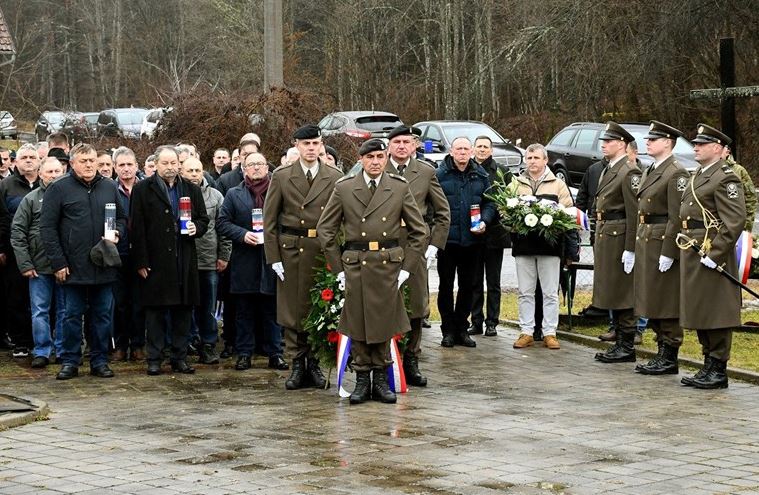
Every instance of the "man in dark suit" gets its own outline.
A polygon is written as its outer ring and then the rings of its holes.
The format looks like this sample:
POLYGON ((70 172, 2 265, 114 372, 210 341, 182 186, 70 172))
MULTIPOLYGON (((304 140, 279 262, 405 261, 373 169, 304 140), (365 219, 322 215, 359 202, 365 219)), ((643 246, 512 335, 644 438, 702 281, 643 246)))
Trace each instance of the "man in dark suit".
POLYGON ((200 188, 179 176, 179 163, 177 151, 171 146, 161 146, 156 151, 156 174, 136 184, 132 193, 130 218, 132 222, 130 235, 133 245, 134 265, 143 281, 140 292, 145 311, 147 333, 148 375, 159 375, 162 355, 168 329, 167 312, 171 325, 171 363, 173 372, 193 373, 194 369, 186 363, 192 308, 200 303, 199 279, 195 239, 203 236, 207 229, 209 221, 200 188), (189 197, 191 205, 191 218, 185 225, 187 232, 182 234, 179 204, 182 197, 189 197))

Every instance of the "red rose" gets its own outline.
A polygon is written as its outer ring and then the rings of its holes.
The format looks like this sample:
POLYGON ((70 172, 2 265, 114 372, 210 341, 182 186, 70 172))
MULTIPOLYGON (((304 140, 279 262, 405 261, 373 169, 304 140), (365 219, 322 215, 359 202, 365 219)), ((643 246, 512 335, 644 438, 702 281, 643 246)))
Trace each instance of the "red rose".
POLYGON ((334 297, 334 292, 330 289, 324 289, 321 293, 321 298, 322 300, 327 302, 331 301, 334 297))
POLYGON ((326 267, 327 271, 331 272, 332 271, 331 269, 331 265, 328 263, 327 262, 326 267))
POLYGON ((329 331, 327 334, 327 341, 330 343, 337 343, 339 340, 339 333, 335 331, 329 331))
POLYGON ((403 335, 400 333, 398 333, 394 335, 393 338, 395 341, 400 342, 401 339, 402 341, 403 335))

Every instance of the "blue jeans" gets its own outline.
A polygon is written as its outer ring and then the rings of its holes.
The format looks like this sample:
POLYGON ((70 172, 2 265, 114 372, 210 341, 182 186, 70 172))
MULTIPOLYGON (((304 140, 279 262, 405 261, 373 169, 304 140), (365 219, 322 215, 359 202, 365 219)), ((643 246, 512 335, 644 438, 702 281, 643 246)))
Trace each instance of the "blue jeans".
POLYGON ((29 289, 31 309, 33 339, 34 343, 33 356, 49 358, 53 350, 59 356, 62 351, 62 326, 65 309, 65 299, 63 290, 56 282, 54 274, 40 274, 36 277, 29 279, 29 289), (52 298, 55 298, 55 343, 51 337, 50 315, 52 298))
POLYGON ((261 294, 233 294, 237 301, 236 338, 235 346, 239 356, 245 355, 252 356, 256 346, 256 338, 260 338, 262 351, 267 357, 281 356, 283 352, 282 345, 282 331, 276 320, 276 296, 261 294))
POLYGON ((113 292, 111 284, 99 284, 97 285, 62 285, 65 299, 65 311, 62 328, 63 339, 61 360, 63 365, 70 365, 78 367, 81 359, 82 329, 82 319, 89 305, 89 312, 91 333, 90 348, 90 368, 96 368, 108 363, 108 351, 112 336, 112 320, 113 292))
POLYGON ((214 270, 199 270, 200 301, 200 305, 194 307, 193 322, 191 337, 199 335, 201 343, 215 345, 218 339, 218 331, 217 322, 215 316, 218 281, 219 280, 218 273, 214 270))

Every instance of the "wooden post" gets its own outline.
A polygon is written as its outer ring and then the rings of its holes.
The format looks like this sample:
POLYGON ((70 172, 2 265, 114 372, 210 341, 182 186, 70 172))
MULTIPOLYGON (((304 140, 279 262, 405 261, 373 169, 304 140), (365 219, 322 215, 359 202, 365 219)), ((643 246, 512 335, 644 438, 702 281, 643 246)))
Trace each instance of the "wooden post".
POLYGON ((271 87, 281 87, 284 85, 283 76, 283 7, 282 0, 264 0, 264 91, 269 92, 271 87))
MULTIPOLYGON (((720 88, 724 90, 726 88, 735 86, 735 71, 734 38, 721 38, 719 51, 720 55, 720 88)), ((731 150, 734 157, 738 161, 737 136, 737 127, 735 113, 735 97, 723 96, 721 99, 721 130, 728 136, 733 139, 731 150)))

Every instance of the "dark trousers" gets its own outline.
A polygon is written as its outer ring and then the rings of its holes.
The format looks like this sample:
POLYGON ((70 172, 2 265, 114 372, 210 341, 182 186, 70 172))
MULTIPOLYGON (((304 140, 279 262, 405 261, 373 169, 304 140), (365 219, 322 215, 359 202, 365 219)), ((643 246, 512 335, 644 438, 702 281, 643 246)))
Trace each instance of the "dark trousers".
POLYGON ((422 318, 412 318, 410 320, 411 332, 410 330, 405 354, 418 357, 420 355, 421 351, 422 323, 422 318))
POLYGON ((218 283, 218 273, 214 270, 199 270, 200 305, 194 307, 192 327, 192 338, 199 337, 201 343, 215 346, 218 340, 218 329, 215 315, 218 283))
POLYGON ((218 288, 219 299, 223 300, 223 332, 222 336, 224 341, 225 346, 234 346, 236 341, 236 317, 237 307, 236 298, 230 292, 230 282, 231 264, 227 269, 219 275, 218 288))
POLYGON ((28 279, 21 275, 14 255, 10 254, 7 257, 7 264, 4 271, 7 311, 2 317, 6 322, 8 335, 16 346, 25 347, 31 350, 34 346, 32 334, 30 300, 28 279))
POLYGON ((657 335, 657 341, 673 347, 681 347, 683 340, 683 331, 678 319, 649 319, 648 323, 657 335))
POLYGON ((437 266, 440 281, 438 299, 438 307, 442 321, 441 328, 443 335, 455 335, 467 332, 467 322, 472 306, 472 291, 476 270, 482 251, 482 245, 464 246, 452 244, 447 244, 444 251, 439 252, 437 266), (456 299, 454 304, 453 286, 455 277, 458 276, 458 283, 456 299))
POLYGON ((276 321, 276 296, 261 294, 238 294, 234 296, 237 300, 236 341, 235 346, 239 356, 252 356, 258 339, 261 344, 261 349, 266 356, 271 357, 282 354, 281 328, 276 321))
POLYGON ((720 329, 697 330, 698 339, 702 347, 702 351, 704 355, 723 361, 728 361, 730 356, 733 328, 720 329))
POLYGON ((122 256, 122 266, 118 270, 118 280, 114 284, 114 331, 115 349, 125 351, 129 349, 136 350, 145 346, 145 313, 139 301, 139 277, 128 256, 122 256))
POLYGON ((295 329, 288 328, 284 328, 284 334, 286 347, 292 360, 304 359, 310 356, 310 345, 308 342, 308 333, 306 332, 295 329))
POLYGON ((192 313, 192 306, 146 306, 145 311, 147 334, 147 363, 161 363, 163 359, 163 349, 170 334, 171 362, 184 361, 187 356, 187 349, 189 338, 192 313))
POLYGON ((90 322, 91 334, 88 341, 90 349, 90 367, 95 368, 108 363, 108 350, 112 335, 112 320, 113 290, 111 284, 91 285, 81 285, 63 284, 63 288, 65 300, 64 320, 62 326, 62 352, 60 357, 63 364, 78 367, 82 356, 81 350, 82 340, 82 319, 89 306, 88 318, 90 322))
POLYGON ((634 314, 634 310, 631 308, 627 309, 617 309, 611 310, 613 323, 617 331, 621 332, 623 334, 633 333, 637 331, 637 319, 634 314))
POLYGON ((393 363, 390 357, 390 350, 389 341, 381 343, 369 344, 365 342, 351 339, 351 346, 352 366, 355 371, 369 371, 373 369, 384 369, 393 363))
POLYGON ((502 248, 484 248, 479 262, 476 269, 473 288, 472 321, 473 326, 482 327, 483 322, 488 326, 496 327, 499 321, 501 296, 500 279, 504 252, 502 248), (485 302, 485 292, 482 285, 486 282, 487 290, 487 301, 486 314, 482 313, 485 302))

